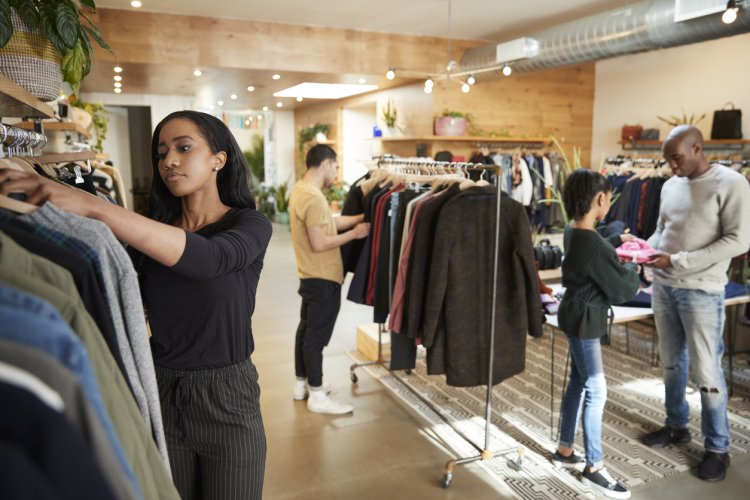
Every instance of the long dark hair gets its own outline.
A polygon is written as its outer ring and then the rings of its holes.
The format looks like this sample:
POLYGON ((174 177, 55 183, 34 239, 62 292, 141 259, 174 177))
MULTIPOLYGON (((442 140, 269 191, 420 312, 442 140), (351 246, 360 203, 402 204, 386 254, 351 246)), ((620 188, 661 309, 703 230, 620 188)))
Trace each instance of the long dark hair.
POLYGON ((149 217, 157 221, 169 224, 174 223, 181 214, 181 200, 169 192, 158 171, 158 148, 160 132, 166 123, 174 119, 188 119, 194 123, 214 154, 223 151, 227 156, 225 165, 217 172, 217 185, 220 199, 225 205, 236 208, 256 208, 250 189, 250 175, 244 156, 231 132, 223 122, 214 116, 201 112, 186 110, 171 113, 158 124, 153 134, 151 146, 151 156, 153 175, 151 190, 149 196, 149 217))

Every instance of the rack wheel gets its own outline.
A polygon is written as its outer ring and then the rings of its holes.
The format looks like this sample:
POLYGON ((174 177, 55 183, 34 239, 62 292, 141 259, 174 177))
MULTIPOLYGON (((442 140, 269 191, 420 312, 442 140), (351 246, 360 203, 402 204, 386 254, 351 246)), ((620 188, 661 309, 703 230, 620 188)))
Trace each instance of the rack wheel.
POLYGON ((352 383, 356 384, 358 382, 358 378, 355 372, 352 371, 351 374, 351 379, 352 383))
POLYGON ((443 488, 446 489, 449 487, 452 481, 452 473, 445 473, 442 477, 440 483, 443 488))
POLYGON ((410 369, 406 369, 408 370, 405 370, 406 375, 410 375, 412 374, 412 370, 410 369))

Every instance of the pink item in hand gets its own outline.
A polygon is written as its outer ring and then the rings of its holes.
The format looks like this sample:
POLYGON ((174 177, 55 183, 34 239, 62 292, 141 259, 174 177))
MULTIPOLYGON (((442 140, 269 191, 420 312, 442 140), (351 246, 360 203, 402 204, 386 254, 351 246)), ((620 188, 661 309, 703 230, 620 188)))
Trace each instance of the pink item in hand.
POLYGON ((615 250, 621 260, 639 263, 639 264, 648 262, 653 255, 657 253, 645 240, 639 238, 633 239, 635 240, 625 242, 615 250))

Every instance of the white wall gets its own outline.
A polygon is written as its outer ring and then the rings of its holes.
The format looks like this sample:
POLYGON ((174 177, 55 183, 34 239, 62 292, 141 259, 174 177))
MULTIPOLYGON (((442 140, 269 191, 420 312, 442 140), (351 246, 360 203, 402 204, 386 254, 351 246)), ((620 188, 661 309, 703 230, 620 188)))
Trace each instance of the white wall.
POLYGON ((265 156, 265 176, 267 185, 277 185, 287 183, 291 187, 295 181, 295 147, 294 143, 295 133, 294 115, 293 111, 274 111, 267 114, 270 127, 266 129, 265 156))
POLYGON ((106 109, 109 111, 109 118, 107 135, 103 143, 103 149, 108 155, 114 166, 118 168, 123 180, 127 201, 127 207, 132 210, 133 206, 132 183, 132 171, 131 162, 130 141, 128 125, 128 109, 123 107, 113 106, 106 109))
POLYGON ((618 143, 622 124, 640 124, 647 128, 659 128, 661 140, 669 132, 670 126, 658 120, 656 116, 682 115, 683 110, 689 115, 706 113, 706 118, 697 125, 709 139, 713 113, 729 101, 743 111, 743 132, 746 139, 750 134, 750 33, 718 40, 605 60, 596 63, 596 73, 591 166, 598 166, 602 157, 621 153, 622 149, 618 143))
POLYGON ((372 132, 373 126, 376 122, 376 103, 370 105, 354 108, 344 108, 343 113, 343 155, 344 162, 342 166, 343 172, 343 180, 350 185, 368 171, 367 167, 362 160, 372 159, 375 143, 372 139, 372 132))
POLYGON ((136 106, 149 106, 151 109, 151 116, 152 128, 155 128, 161 120, 169 114, 175 111, 190 109, 196 109, 194 97, 186 96, 156 95, 150 94, 139 94, 89 93, 81 93, 81 99, 90 102, 95 102, 102 101, 105 105, 136 106))

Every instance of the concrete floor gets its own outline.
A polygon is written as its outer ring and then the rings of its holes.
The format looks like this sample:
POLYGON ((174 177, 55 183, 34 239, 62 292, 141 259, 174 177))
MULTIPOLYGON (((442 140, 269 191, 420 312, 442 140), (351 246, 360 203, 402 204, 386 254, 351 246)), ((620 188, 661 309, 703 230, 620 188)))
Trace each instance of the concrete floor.
MULTIPOLYGON (((293 346, 299 311, 298 283, 288 227, 275 225, 258 292, 254 324, 256 348, 253 359, 259 370, 262 393, 261 402, 268 442, 264 497, 268 499, 389 499, 491 499, 507 498, 480 467, 473 464, 457 467, 451 487, 443 490, 439 485, 443 464, 455 456, 431 435, 425 423, 390 396, 386 389, 363 370, 358 370, 359 382, 355 387, 349 380, 349 367, 352 362, 346 353, 355 349, 355 325, 372 321, 371 308, 354 304, 344 299, 332 340, 324 354, 324 382, 333 386, 334 397, 354 404, 354 415, 336 417, 309 413, 305 404, 291 399, 294 380, 293 346)), ((673 478, 653 482, 632 491, 634 499, 750 499, 750 455, 734 457, 726 481, 706 484, 687 471, 673 478)))

